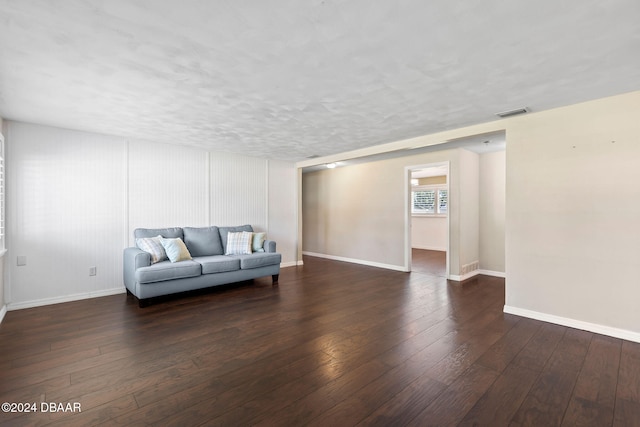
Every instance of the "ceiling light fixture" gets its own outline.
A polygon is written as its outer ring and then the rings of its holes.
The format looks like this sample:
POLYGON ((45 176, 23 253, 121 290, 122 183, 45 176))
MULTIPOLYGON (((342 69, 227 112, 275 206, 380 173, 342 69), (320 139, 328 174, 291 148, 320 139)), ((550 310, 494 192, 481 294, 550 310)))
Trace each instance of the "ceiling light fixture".
POLYGON ((527 107, 523 107, 517 109, 509 110, 497 113, 494 114, 498 116, 504 118, 516 115, 527 113, 530 111, 527 107))
POLYGON ((325 165, 327 166, 326 167, 330 169, 336 168, 337 164, 335 163, 329 163, 325 165))

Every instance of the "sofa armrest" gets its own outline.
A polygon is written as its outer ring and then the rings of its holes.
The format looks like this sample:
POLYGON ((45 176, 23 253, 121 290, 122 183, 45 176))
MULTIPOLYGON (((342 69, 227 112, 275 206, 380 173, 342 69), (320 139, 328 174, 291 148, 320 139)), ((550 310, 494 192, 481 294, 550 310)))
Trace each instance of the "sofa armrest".
POLYGON ((150 254, 135 247, 125 248, 123 255, 123 277, 125 285, 132 292, 135 285, 135 272, 138 268, 152 265, 151 264, 151 258, 150 254))
POLYGON ((272 240, 265 240, 263 246, 265 252, 270 253, 275 253, 276 251, 276 242, 272 240))

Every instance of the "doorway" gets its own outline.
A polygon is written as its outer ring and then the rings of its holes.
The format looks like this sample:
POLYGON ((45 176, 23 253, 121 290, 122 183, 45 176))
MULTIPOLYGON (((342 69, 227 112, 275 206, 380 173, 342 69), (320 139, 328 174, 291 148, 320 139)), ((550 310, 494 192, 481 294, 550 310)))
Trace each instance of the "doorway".
POLYGON ((440 277, 449 278, 449 162, 440 162, 406 167, 407 190, 406 205, 406 237, 408 243, 405 256, 406 271, 412 271, 440 277))

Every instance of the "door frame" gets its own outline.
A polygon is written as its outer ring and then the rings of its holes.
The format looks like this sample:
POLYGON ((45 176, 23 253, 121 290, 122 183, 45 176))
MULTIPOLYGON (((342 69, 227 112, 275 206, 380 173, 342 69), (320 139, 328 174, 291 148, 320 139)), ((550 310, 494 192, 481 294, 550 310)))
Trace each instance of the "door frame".
POLYGON ((448 199, 448 210, 446 220, 447 225, 446 248, 446 270, 445 275, 448 280, 450 277, 450 236, 451 232, 450 227, 451 208, 450 197, 451 193, 450 188, 450 161, 443 161, 424 164, 405 166, 404 180, 405 220, 404 228, 405 238, 404 271, 410 272, 412 264, 412 234, 411 236, 412 223, 411 204, 412 206, 411 191, 411 179, 412 171, 420 169, 426 169, 432 167, 439 167, 446 166, 446 184, 448 199))

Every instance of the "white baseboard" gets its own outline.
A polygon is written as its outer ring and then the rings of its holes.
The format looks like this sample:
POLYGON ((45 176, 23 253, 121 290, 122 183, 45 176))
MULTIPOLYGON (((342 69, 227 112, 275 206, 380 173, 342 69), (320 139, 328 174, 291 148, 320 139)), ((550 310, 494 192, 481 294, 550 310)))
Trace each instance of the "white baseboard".
POLYGON ((506 313, 529 318, 559 325, 587 331, 599 334, 634 342, 640 343, 640 333, 593 323, 553 315, 505 305, 503 311, 506 313))
POLYGON ((463 275, 450 275, 448 280, 457 281, 463 281, 469 279, 478 275, 486 275, 496 277, 506 278, 506 274, 504 272, 500 272, 488 270, 478 269, 480 270, 475 270, 463 275))
POLYGON ((10 303, 6 306, 8 311, 30 308, 61 303, 87 299, 113 295, 125 293, 126 289, 123 287, 119 288, 115 288, 92 292, 71 295, 59 297, 47 298, 39 300, 34 300, 16 303, 10 303))
POLYGON ((280 266, 282 268, 298 266, 303 265, 303 262, 301 261, 293 261, 289 262, 281 263, 280 266))
POLYGON ((457 281, 463 281, 469 279, 478 275, 480 270, 475 270, 463 275, 449 275, 449 276, 448 280, 457 281))
POLYGON ((478 269, 478 274, 486 275, 495 277, 506 278, 506 274, 507 273, 503 272, 488 270, 480 269, 479 271, 478 269))
POLYGON ((400 266, 381 263, 363 260, 329 255, 303 251, 303 255, 311 256, 333 260, 358 264, 369 266, 397 271, 406 272, 405 268, 404 266, 400 266))
POLYGON ((446 252, 446 247, 435 247, 425 246, 415 245, 417 246, 412 246, 412 249, 417 249, 426 250, 437 251, 446 252))
POLYGON ((7 312, 7 306, 5 305, 4 304, 0 310, 0 324, 1 324, 7 312))

